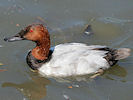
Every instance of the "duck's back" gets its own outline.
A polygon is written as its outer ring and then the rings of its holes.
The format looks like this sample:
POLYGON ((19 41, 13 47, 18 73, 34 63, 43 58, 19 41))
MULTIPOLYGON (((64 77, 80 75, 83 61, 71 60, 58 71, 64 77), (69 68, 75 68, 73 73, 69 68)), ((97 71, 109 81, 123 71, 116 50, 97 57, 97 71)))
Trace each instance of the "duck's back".
POLYGON ((106 46, 94 45, 88 46, 84 44, 78 43, 69 43, 65 44, 62 44, 55 46, 52 56, 51 60, 48 62, 44 64, 39 68, 39 72, 44 75, 53 76, 64 76, 79 75, 95 73, 101 68, 104 69, 109 68, 109 65, 105 58, 106 54, 108 51, 101 50, 97 50, 97 48, 106 48, 106 46))

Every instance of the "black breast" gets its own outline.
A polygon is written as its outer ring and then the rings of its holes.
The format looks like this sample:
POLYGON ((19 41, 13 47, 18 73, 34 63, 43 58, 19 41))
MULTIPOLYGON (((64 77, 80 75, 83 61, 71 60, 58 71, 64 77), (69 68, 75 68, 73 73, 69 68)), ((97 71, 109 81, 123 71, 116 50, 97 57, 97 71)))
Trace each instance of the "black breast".
POLYGON ((49 52, 48 59, 44 60, 39 60, 32 56, 31 51, 29 52, 26 59, 27 63, 31 69, 36 70, 40 67, 41 67, 41 65, 49 61, 52 57, 52 55, 53 51, 51 49, 49 52))

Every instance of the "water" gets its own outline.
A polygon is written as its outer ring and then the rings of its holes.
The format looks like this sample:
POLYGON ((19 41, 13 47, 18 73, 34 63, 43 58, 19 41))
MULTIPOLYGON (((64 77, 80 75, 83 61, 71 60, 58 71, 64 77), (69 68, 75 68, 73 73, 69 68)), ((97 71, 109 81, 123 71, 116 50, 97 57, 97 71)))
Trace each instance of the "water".
POLYGON ((132 62, 133 58, 132 54, 129 58, 120 61, 117 65, 108 70, 102 76, 95 78, 97 79, 90 80, 87 75, 83 76, 76 77, 62 78, 46 78, 42 77, 36 73, 33 73, 29 68, 25 61, 26 53, 35 46, 32 42, 26 41, 17 42, 11 43, 4 42, 3 39, 6 36, 11 36, 15 34, 20 31, 23 27, 29 24, 40 21, 46 24, 49 29, 51 37, 52 46, 62 43, 71 42, 80 42, 88 44, 98 44, 105 45, 116 48, 127 47, 133 49, 133 21, 133 15, 132 11, 133 7, 133 0, 70 0, 52 0, 54 1, 46 0, 1 0, 0 7, 0 63, 5 64, 0 66, 0 69, 5 69, 8 71, 0 72, 0 100, 132 100, 133 96, 132 94, 133 92, 133 64, 132 62), (82 34, 87 24, 91 24, 94 34, 90 35, 82 34))

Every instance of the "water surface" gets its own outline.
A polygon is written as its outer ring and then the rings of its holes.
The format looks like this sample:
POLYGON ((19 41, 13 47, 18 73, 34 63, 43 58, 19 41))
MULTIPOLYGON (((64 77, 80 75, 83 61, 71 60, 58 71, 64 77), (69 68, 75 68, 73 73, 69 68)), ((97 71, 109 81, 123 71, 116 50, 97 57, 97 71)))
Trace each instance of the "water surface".
POLYGON ((106 71, 105 74, 93 80, 90 80, 87 75, 83 76, 58 79, 59 78, 46 78, 42 77, 36 73, 33 73, 29 68, 25 61, 26 53, 35 46, 34 43, 27 41, 16 42, 12 43, 8 43, 3 41, 3 37, 7 36, 11 36, 15 34, 20 31, 23 27, 35 22, 41 22, 46 23, 49 30, 51 37, 52 46, 62 43, 71 42, 80 42, 88 44, 97 44, 106 45, 115 48, 127 47, 133 49, 133 15, 132 11, 133 7, 133 0, 70 0, 13 0, 1 0, 0 7, 0 45, 3 45, 0 48, 0 60, 3 64, 0 69, 5 69, 8 71, 0 72, 0 96, 1 100, 132 100, 133 96, 133 77, 132 79, 133 73, 133 57, 132 55, 128 58, 120 61, 117 65, 106 71), (87 24, 91 24, 94 34, 89 36, 90 35, 82 34, 87 24))

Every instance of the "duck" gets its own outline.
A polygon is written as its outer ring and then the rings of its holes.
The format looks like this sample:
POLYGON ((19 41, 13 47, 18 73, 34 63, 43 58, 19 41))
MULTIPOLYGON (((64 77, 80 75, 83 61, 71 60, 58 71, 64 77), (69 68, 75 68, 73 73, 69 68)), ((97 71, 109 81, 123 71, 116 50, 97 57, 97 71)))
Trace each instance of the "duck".
POLYGON ((106 46, 102 45, 89 45, 82 43, 67 43, 59 44, 53 47, 50 46, 50 37, 47 27, 42 24, 35 23, 29 25, 23 29, 18 33, 15 35, 10 37, 4 38, 5 41, 10 42, 18 41, 23 40, 29 40, 34 42, 35 44, 36 42, 36 47, 34 48, 30 51, 29 52, 26 58, 27 63, 31 69, 36 71, 40 73, 40 74, 44 76, 59 77, 65 77, 72 76, 85 75, 89 74, 92 75, 91 78, 94 78, 98 76, 103 74, 103 72, 111 67, 116 64, 119 60, 127 58, 130 54, 131 50, 128 48, 120 48, 116 49, 114 48, 110 48, 106 46))

